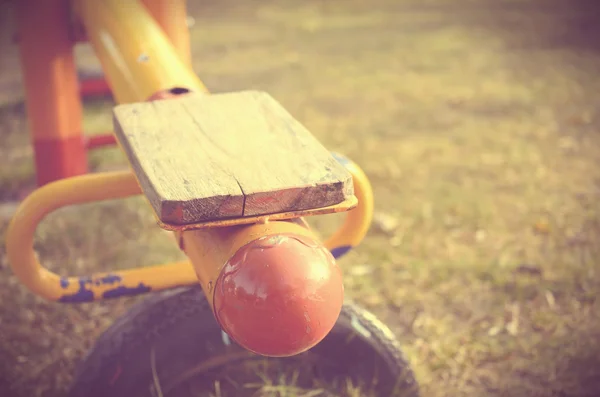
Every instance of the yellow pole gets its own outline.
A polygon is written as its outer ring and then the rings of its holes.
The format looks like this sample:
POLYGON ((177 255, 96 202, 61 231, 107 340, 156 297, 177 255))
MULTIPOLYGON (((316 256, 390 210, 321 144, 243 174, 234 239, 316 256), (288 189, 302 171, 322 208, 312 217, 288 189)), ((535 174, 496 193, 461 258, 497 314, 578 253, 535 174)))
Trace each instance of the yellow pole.
POLYGON ((100 61, 108 82, 118 103, 140 102, 146 100, 159 91, 181 88, 196 92, 207 92, 206 88, 187 62, 182 60, 168 37, 144 6, 137 0, 74 0, 74 8, 85 28, 88 39, 100 61))
POLYGON ((21 203, 9 225, 6 237, 6 246, 8 261, 17 278, 27 287, 35 293, 47 299, 65 302, 83 302, 136 294, 154 290, 159 290, 197 282, 194 270, 187 262, 100 273, 79 277, 62 277, 46 269, 38 262, 33 247, 35 230, 40 222, 51 212, 67 205, 75 205, 104 200, 123 198, 141 194, 141 190, 133 174, 129 171, 107 173, 89 174, 64 179, 47 184, 37 189, 21 203))
POLYGON ((141 0, 150 13, 160 26, 168 37, 182 60, 187 65, 192 65, 191 56, 190 35, 187 23, 187 13, 186 0, 141 0))

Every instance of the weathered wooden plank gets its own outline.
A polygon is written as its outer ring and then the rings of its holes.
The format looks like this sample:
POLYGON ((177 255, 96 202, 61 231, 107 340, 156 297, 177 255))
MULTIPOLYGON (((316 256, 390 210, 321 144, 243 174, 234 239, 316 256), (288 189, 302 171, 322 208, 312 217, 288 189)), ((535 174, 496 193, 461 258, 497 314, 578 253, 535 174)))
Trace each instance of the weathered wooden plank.
POLYGON ((241 216, 243 212, 244 195, 235 179, 217 164, 211 164, 210 148, 203 144, 203 135, 191 133, 197 131, 197 127, 185 109, 175 101, 157 101, 118 106, 114 110, 114 126, 116 135, 131 164, 144 193, 161 221, 167 223, 183 224, 202 219, 214 219, 241 216))
POLYGON ((354 194, 351 176, 312 135, 277 102, 266 93, 254 91, 243 92, 211 95, 192 95, 171 100, 120 105, 114 108, 115 132, 139 180, 143 190, 161 221, 167 224, 189 224, 221 219, 262 215, 318 208, 339 204, 354 194))

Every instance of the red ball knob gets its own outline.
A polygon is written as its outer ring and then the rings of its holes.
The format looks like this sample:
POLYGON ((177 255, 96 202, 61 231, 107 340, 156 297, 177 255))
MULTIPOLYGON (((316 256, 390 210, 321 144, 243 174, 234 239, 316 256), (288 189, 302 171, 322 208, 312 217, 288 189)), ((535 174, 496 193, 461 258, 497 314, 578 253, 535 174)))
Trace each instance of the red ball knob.
POLYGON ((341 272, 330 252, 317 241, 309 237, 292 234, 264 236, 240 248, 224 266, 215 284, 214 301, 215 315, 223 330, 240 345, 258 354, 277 357, 295 355, 311 348, 323 339, 333 327, 341 311, 344 292, 341 272))

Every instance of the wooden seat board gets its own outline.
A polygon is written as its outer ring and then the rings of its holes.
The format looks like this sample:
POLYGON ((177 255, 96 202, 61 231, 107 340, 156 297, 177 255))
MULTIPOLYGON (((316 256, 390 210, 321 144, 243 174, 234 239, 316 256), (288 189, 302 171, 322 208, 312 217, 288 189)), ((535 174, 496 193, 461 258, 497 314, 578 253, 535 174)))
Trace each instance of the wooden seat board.
POLYGON ((244 217, 249 217, 327 207, 341 203, 353 195, 352 176, 320 143, 317 139, 268 94, 256 91, 243 92, 208 95, 190 95, 170 100, 129 104, 116 106, 113 111, 115 132, 146 195, 161 222, 174 225, 181 225, 244 217))

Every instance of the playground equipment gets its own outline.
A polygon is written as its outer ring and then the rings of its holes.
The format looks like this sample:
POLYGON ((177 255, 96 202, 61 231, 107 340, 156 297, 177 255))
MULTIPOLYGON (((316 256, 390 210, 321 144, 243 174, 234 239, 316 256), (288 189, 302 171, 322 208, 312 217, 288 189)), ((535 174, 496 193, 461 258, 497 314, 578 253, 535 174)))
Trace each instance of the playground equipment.
POLYGON ((341 271, 335 261, 363 240, 372 218, 373 198, 369 181, 357 165, 341 155, 329 153, 307 130, 266 93, 251 91, 211 95, 191 67, 185 8, 183 0, 75 0, 70 4, 64 0, 17 0, 19 39, 39 187, 21 203, 7 231, 7 253, 12 269, 23 284, 43 298, 65 303, 85 302, 167 290, 138 307, 110 328, 85 360, 71 392, 73 396, 141 394, 147 392, 150 384, 157 396, 176 389, 185 381, 214 374, 215 369, 241 361, 271 356, 285 363, 316 357, 315 367, 324 379, 337 373, 372 383, 377 395, 417 396, 416 384, 390 331, 366 311, 344 301, 341 271), (191 261, 65 278, 42 267, 33 253, 33 239, 37 225, 49 213, 63 206, 141 195, 146 197, 161 227, 173 232, 177 244, 191 261), (100 137, 96 145, 87 143, 80 132, 82 107, 72 45, 83 37, 89 42, 100 60, 106 80, 118 105, 113 109, 114 135, 100 137), (86 150, 99 144, 117 142, 129 160, 131 171, 87 174, 86 150), (346 219, 340 229, 322 244, 302 217, 347 211, 346 219), (159 388, 155 381, 156 368, 172 385, 159 388), (151 350, 152 360, 145 359, 151 350))

